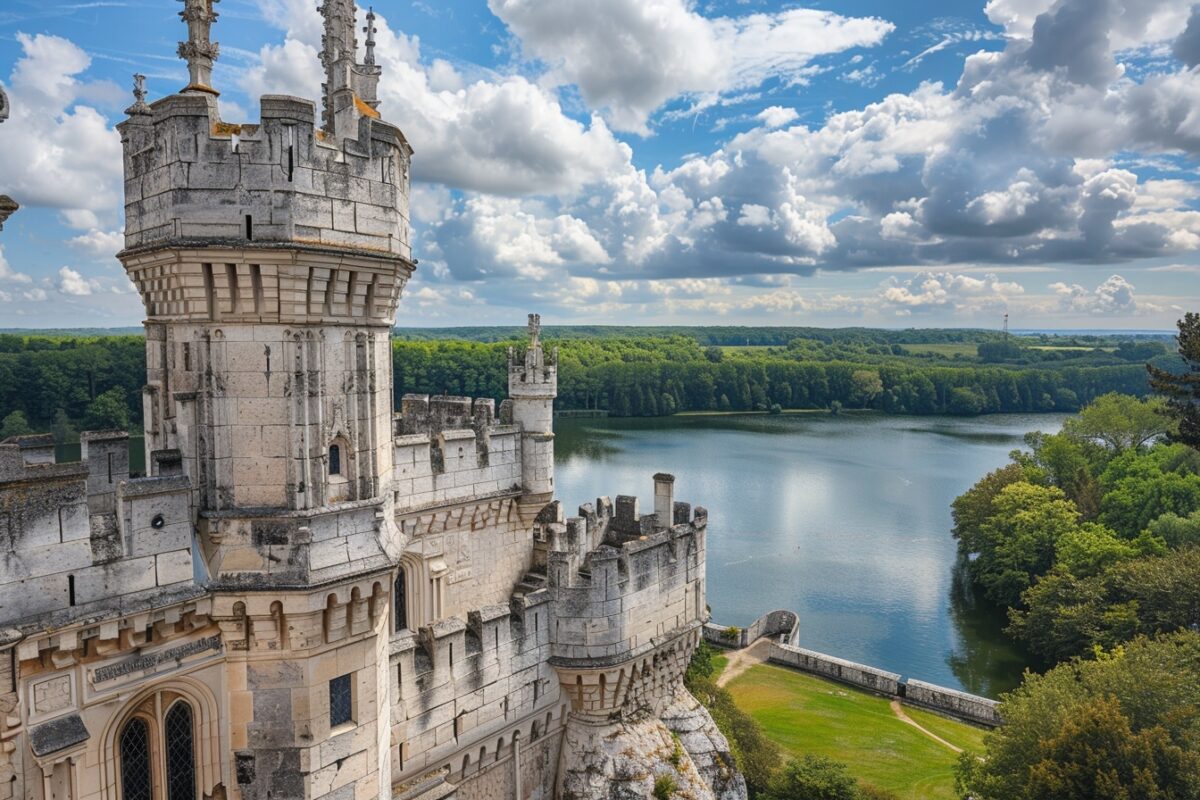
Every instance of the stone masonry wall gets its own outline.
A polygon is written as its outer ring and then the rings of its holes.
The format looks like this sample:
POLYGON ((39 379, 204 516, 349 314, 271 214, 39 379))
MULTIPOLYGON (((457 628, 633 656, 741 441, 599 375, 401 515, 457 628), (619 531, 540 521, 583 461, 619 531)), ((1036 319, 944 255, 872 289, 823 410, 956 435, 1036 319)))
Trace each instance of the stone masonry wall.
POLYGON ((168 96, 154 103, 149 113, 134 115, 121 126, 125 148, 126 204, 126 248, 135 248, 175 240, 213 239, 303 243, 377 251, 409 258, 408 174, 411 151, 398 128, 376 119, 363 118, 356 140, 333 138, 316 129, 314 103, 296 97, 263 96, 259 124, 239 125, 220 121, 215 97, 200 92, 168 96))

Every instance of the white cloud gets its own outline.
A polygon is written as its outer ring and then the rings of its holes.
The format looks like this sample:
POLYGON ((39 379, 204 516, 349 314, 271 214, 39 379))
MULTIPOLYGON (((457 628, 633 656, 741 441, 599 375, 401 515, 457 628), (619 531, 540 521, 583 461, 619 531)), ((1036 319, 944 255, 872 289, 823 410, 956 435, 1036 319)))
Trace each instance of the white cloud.
MULTIPOLYGON (((631 156, 629 148, 617 141, 603 121, 596 117, 586 125, 567 116, 553 95, 523 77, 485 74, 469 82, 444 62, 435 61, 432 67, 423 66, 418 38, 393 31, 384 15, 377 18, 376 57, 385 74, 380 86, 381 114, 400 125, 415 149, 414 178, 459 188, 499 194, 515 194, 577 191, 588 182, 628 166, 631 156)), ((253 97, 266 93, 283 93, 318 99, 323 78, 318 57, 322 27, 316 4, 303 0, 272 0, 267 7, 267 18, 287 32, 282 44, 264 46, 259 53, 260 61, 241 78, 241 86, 253 97)))
POLYGON ((90 86, 79 78, 90 66, 90 58, 81 48, 60 36, 16 34, 23 54, 16 62, 7 87, 12 109, 10 119, 0 127, 0 188, 26 206, 43 206, 62 210, 67 224, 73 227, 96 227, 101 216, 111 221, 120 205, 122 159, 119 137, 97 109, 77 102, 88 95, 90 86))
POLYGON ((98 288, 98 283, 93 280, 86 279, 80 272, 64 266, 58 270, 59 280, 57 287, 61 293, 73 296, 84 296, 91 295, 94 289, 98 288))
POLYGON ((68 244, 96 261, 114 259, 117 253, 124 248, 124 235, 119 231, 105 231, 93 228, 86 233, 69 239, 68 244))
POLYGON ((955 313, 973 313, 986 309, 1006 307, 1010 299, 1025 292, 1018 283, 1001 281, 994 273, 978 278, 965 274, 945 272, 921 272, 906 280, 893 277, 884 283, 879 294, 881 305, 904 315, 919 312, 949 310, 955 313))
MULTIPOLYGON (((1094 14, 1104 14, 1110 6, 1115 12, 1109 45, 1115 50, 1124 50, 1173 39, 1183 31, 1194 0, 1089 0, 1094 14)), ((1063 4, 1058 0, 988 0, 984 12, 993 23, 1003 26, 1008 35, 1024 39, 1032 37, 1038 17, 1063 4)))
POLYGON ((611 123, 620 130, 646 133, 648 117, 666 102, 682 95, 698 98, 699 105, 711 104, 724 94, 754 88, 772 76, 786 80, 803 80, 813 57, 880 43, 895 27, 889 22, 875 18, 850 18, 826 11, 794 9, 772 14, 759 13, 735 18, 705 18, 684 0, 610 0, 601 4, 588 0, 558 0, 549 3, 526 0, 489 0, 489 7, 518 36, 524 53, 551 66, 551 80, 577 86, 591 107, 602 109, 611 123))
POLYGON ((764 125, 769 128, 779 128, 795 120, 799 117, 798 112, 792 108, 787 108, 780 106, 770 106, 758 113, 755 118, 763 122, 764 125))
POLYGON ((1114 274, 1093 290, 1089 291, 1078 284, 1054 283, 1049 287, 1057 297, 1060 309, 1065 311, 1095 315, 1107 315, 1130 314, 1141 309, 1134 293, 1135 287, 1121 276, 1114 274))
POLYGON ((27 283, 32 283, 32 278, 27 274, 14 270, 5 257, 3 245, 0 245, 0 282, 27 283))

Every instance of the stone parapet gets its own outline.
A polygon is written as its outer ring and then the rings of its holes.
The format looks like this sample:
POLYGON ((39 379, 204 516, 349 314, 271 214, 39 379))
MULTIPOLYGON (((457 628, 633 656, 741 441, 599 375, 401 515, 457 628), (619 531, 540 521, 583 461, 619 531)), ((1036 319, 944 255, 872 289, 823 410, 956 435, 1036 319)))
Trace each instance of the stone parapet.
POLYGON ((316 125, 314 103, 297 97, 263 96, 258 124, 232 124, 221 120, 213 94, 188 92, 164 97, 119 125, 125 155, 126 249, 175 246, 180 241, 238 241, 302 243, 385 254, 408 260, 411 251, 408 211, 409 163, 413 151, 398 128, 368 114, 358 121, 357 137, 327 134, 316 125))

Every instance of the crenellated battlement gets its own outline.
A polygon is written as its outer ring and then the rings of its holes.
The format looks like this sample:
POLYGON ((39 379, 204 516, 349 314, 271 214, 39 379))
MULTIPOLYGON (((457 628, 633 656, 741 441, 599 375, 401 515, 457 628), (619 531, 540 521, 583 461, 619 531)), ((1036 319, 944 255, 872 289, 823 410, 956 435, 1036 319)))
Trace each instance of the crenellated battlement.
MULTIPOLYGON (((636 659, 657 647, 658 643, 686 634, 704 622, 704 561, 707 512, 699 506, 693 511, 687 503, 672 503, 671 519, 661 523, 659 513, 640 515, 637 497, 619 496, 615 503, 604 497, 580 508, 579 515, 562 521, 560 511, 548 508, 534 532, 544 555, 556 624, 552 646, 555 666, 608 666, 636 659)), ((672 475, 656 475, 656 486, 673 485, 672 475)))
POLYGON ((494 399, 488 398, 476 398, 440 395, 406 394, 401 401, 401 411, 395 415, 395 433, 399 436, 422 434, 431 435, 442 431, 471 429, 481 431, 493 426, 497 421, 494 399))
POLYGON ((125 431, 94 431, 81 434, 81 462, 57 463, 50 435, 13 437, 0 443, 0 544, 11 556, 0 568, 0 623, 52 628, 117 608, 130 612, 174 596, 192 596, 203 591, 194 581, 189 479, 182 475, 130 478, 128 451, 129 437, 125 431))
POLYGON ((262 98, 260 120, 254 124, 232 124, 221 120, 215 97, 205 92, 170 95, 134 112, 120 125, 125 161, 126 249, 131 250, 181 242, 255 242, 357 250, 409 260, 410 256, 408 205, 409 169, 412 149, 399 129, 366 112, 360 116, 355 137, 330 135, 318 127, 314 102, 300 98, 270 94, 262 98))

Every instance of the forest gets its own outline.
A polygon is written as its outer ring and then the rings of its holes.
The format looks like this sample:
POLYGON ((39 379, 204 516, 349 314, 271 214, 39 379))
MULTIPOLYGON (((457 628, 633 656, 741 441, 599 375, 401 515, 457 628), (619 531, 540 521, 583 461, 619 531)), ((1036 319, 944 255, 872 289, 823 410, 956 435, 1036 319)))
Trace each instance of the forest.
POLYGON ((959 764, 958 783, 962 796, 988 800, 1167 798, 1200 798, 1200 315, 1188 314, 1180 324, 1179 348, 1184 371, 1149 370, 1154 396, 1145 400, 1115 393, 1101 396, 1067 419, 1059 434, 1029 434, 1025 449, 1012 452, 1010 462, 986 475, 953 503, 954 533, 968 574, 978 589, 1008 614, 1008 632, 1053 667, 1043 675, 1026 674, 1022 687, 1003 698, 1000 711, 1007 724, 985 737, 986 754, 964 754, 959 764))
MULTIPOLYGON (((975 414, 1074 410, 1106 393, 1146 394, 1145 361, 1169 366, 1177 360, 1161 337, 1006 337, 990 331, 781 328, 649 328, 582 326, 544 329, 548 346, 559 348, 559 412, 597 411, 616 416, 661 416, 684 412, 722 412, 865 409, 892 414, 975 414)), ((17 334, 0 334, 0 434, 51 430, 64 441, 83 428, 138 426, 144 371, 143 339, 135 335, 17 334)), ((443 393, 503 399, 507 390, 506 349, 523 341, 524 329, 459 328, 452 339, 435 330, 398 329, 392 347, 396 402, 406 393, 443 393)))

